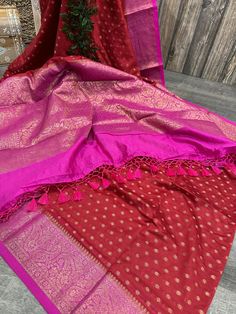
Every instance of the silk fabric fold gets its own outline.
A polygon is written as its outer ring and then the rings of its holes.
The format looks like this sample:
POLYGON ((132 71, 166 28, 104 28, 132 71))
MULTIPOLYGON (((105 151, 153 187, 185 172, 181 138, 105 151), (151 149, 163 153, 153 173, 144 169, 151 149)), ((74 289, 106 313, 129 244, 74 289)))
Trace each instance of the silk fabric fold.
MULTIPOLYGON (((118 166, 122 164, 136 156, 146 156, 155 158, 160 161, 173 160, 188 160, 204 162, 208 160, 212 160, 221 165, 220 160, 228 157, 235 154, 236 144, 236 129, 234 124, 204 109, 187 103, 163 90, 142 81, 133 76, 109 67, 87 60, 74 57, 54 58, 39 70, 7 79, 1 83, 1 127, 0 131, 1 141, 0 153, 1 171, 0 181, 1 189, 0 203, 3 208, 14 198, 31 189, 35 185, 46 183, 64 182, 79 179, 103 164, 118 166), (4 184, 9 181, 9 185, 4 184)), ((235 162, 229 159, 228 163, 235 162)))

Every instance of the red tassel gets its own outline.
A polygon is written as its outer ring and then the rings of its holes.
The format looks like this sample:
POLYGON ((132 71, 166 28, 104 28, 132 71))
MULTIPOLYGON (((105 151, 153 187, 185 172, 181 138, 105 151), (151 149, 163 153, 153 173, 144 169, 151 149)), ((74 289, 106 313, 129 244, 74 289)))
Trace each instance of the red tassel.
POLYGON ((134 178, 137 179, 141 179, 142 174, 141 176, 141 170, 138 168, 137 168, 134 173, 134 178))
POLYGON ((36 212, 38 208, 37 203, 35 199, 33 199, 28 203, 27 208, 27 212, 36 212))
POLYGON ((98 182, 92 181, 88 182, 88 183, 93 190, 98 190, 100 186, 98 182))
POLYGON ((157 173, 158 169, 159 168, 155 165, 151 165, 150 168, 153 173, 157 173))
POLYGON ((70 200, 70 199, 69 195, 65 193, 62 191, 61 190, 58 198, 58 202, 61 203, 61 204, 66 202, 70 200))
POLYGON ((49 204, 48 193, 44 193, 40 198, 39 197, 38 204, 45 205, 49 204))
POLYGON ((102 187, 105 189, 109 187, 111 183, 110 181, 104 178, 102 180, 102 187))
POLYGON ((166 172, 166 175, 171 177, 176 176, 177 172, 176 174, 176 169, 174 168, 168 168, 166 172))
POLYGON ((212 166, 212 170, 218 175, 222 172, 222 170, 216 166, 212 166))
POLYGON ((73 200, 78 201, 80 201, 82 198, 81 192, 77 190, 74 192, 73 199, 73 200))
POLYGON ((135 177, 134 173, 130 170, 128 170, 127 174, 127 178, 130 182, 131 181, 135 179, 135 177))
POLYGON ((201 170, 202 177, 203 176, 211 176, 211 174, 208 170, 204 168, 204 169, 201 170))
POLYGON ((198 172, 195 170, 191 168, 189 169, 188 170, 188 174, 191 176, 195 177, 199 176, 198 172))
POLYGON ((187 174, 184 168, 180 167, 179 167, 177 171, 177 175, 179 176, 183 176, 187 174))

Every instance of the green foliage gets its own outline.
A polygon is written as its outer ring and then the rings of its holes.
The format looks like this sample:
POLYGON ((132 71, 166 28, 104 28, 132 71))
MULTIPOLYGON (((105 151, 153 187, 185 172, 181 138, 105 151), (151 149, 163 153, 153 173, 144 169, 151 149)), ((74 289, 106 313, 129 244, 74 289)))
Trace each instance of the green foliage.
POLYGON ((93 30, 93 23, 90 18, 97 12, 97 8, 91 7, 87 4, 87 0, 68 0, 67 11, 66 13, 62 13, 62 18, 64 22, 63 29, 62 29, 65 34, 72 44, 68 51, 68 55, 80 55, 98 61, 96 53, 97 49, 91 38, 91 34, 93 30))

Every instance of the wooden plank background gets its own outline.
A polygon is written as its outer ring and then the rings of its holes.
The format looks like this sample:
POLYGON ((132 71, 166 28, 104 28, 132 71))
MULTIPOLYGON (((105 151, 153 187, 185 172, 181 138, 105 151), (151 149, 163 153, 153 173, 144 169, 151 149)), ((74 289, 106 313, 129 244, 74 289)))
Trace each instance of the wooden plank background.
POLYGON ((236 0, 158 0, 159 12, 159 18, 163 58, 166 69, 215 81, 223 82, 232 85, 236 85, 236 0))

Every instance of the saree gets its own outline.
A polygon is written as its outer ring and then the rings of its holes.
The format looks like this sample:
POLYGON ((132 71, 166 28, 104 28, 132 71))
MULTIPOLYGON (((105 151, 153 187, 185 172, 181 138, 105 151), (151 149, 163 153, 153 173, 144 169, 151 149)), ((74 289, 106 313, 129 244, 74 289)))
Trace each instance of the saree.
POLYGON ((174 95, 161 85, 148 83, 138 75, 78 56, 55 56, 38 69, 6 78, 1 83, 0 114, 0 249, 1 255, 32 292, 48 313, 159 313, 206 313, 222 274, 235 235, 236 215, 236 128, 234 123, 174 95))
MULTIPOLYGON (((97 48, 97 58, 101 63, 106 64, 135 75, 153 79, 159 83, 164 85, 164 73, 161 52, 158 22, 157 2, 154 0, 137 1, 133 0, 116 0, 111 3, 109 0, 93 0, 92 3, 94 7, 99 8, 97 12, 92 18, 94 24, 94 28, 92 34, 92 38, 97 48)), ((66 56, 71 43, 63 31, 64 24, 62 16, 67 10, 67 4, 68 0, 40 0, 42 24, 37 35, 32 42, 16 60, 9 66, 5 76, 8 77, 16 73, 20 73, 40 67, 49 59, 54 56, 66 56)))

